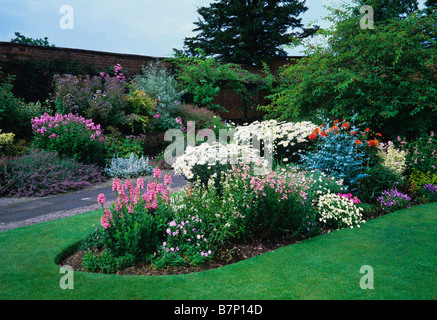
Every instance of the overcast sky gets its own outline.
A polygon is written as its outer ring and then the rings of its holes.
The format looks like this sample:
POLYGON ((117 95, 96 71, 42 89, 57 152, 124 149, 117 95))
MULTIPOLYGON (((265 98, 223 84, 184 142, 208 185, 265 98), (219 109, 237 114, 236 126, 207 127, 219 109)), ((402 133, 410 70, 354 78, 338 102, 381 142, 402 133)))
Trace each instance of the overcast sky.
MULTIPOLYGON (((126 0, 122 1, 88 0, 0 0, 0 41, 10 41, 16 32, 34 39, 48 37, 49 42, 59 47, 64 47, 112 52, 145 55, 157 57, 169 57, 173 52, 173 48, 182 49, 185 37, 193 36, 194 22, 198 20, 197 8, 208 5, 214 1, 208 0, 126 0), (60 12, 61 8, 66 5, 72 8, 73 25, 66 19, 66 15, 69 11, 60 12), (65 29, 66 26, 73 26, 74 29, 65 29), (63 29, 60 22, 63 22, 63 29)), ((326 0, 306 0, 306 5, 309 9, 301 17, 304 24, 317 20, 325 16, 327 12, 323 6, 338 1, 326 0)), ((299 55, 300 50, 287 50, 290 55, 299 55)), ((342 0, 348 2, 353 0, 342 0)))

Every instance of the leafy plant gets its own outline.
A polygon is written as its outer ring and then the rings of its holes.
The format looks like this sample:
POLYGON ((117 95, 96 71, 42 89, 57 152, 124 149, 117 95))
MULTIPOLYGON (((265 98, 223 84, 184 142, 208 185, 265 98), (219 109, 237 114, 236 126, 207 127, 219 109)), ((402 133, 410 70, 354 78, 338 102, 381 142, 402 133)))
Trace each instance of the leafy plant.
POLYGON ((243 117, 247 119, 248 110, 248 106, 255 101, 253 99, 260 90, 270 90, 274 80, 266 65, 264 66, 267 75, 264 77, 250 72, 244 69, 239 65, 235 64, 218 62, 213 58, 207 58, 203 52, 199 50, 199 57, 190 57, 180 54, 176 54, 172 60, 176 66, 176 78, 180 86, 186 90, 186 98, 188 103, 192 103, 210 110, 224 110, 224 108, 215 102, 214 98, 218 96, 221 90, 228 89, 236 93, 241 99, 243 106, 243 117))
POLYGON ((77 190, 92 186, 93 184, 105 181, 102 171, 97 167, 93 165, 83 165, 71 159, 65 158, 60 158, 57 153, 43 150, 31 149, 28 153, 18 156, 6 161, 0 171, 0 181, 3 188, 0 192, 5 195, 20 197, 43 196, 77 190))
POLYGON ((318 34, 324 38, 319 44, 308 43, 304 58, 284 68, 281 73, 281 85, 277 92, 270 96, 272 103, 262 108, 273 118, 284 120, 296 117, 310 118, 315 110, 324 110, 334 118, 345 117, 349 122, 356 113, 359 123, 369 123, 391 141, 398 135, 416 137, 436 126, 436 111, 436 69, 432 66, 436 65, 436 14, 425 15, 418 11, 410 14, 404 19, 391 19, 384 23, 377 23, 372 30, 360 28, 359 7, 331 8, 331 15, 326 19, 333 22, 332 28, 320 30, 318 34))
POLYGON ((351 191, 356 191, 358 184, 366 175, 362 170, 368 158, 363 149, 362 143, 356 137, 352 132, 357 132, 356 128, 351 126, 346 122, 341 123, 335 122, 333 126, 325 130, 317 128, 309 137, 310 140, 314 140, 320 135, 313 150, 308 151, 301 156, 304 167, 311 170, 319 170, 344 180, 344 185, 348 187, 351 191))
POLYGON ((175 110, 179 105, 183 91, 177 89, 178 85, 174 77, 169 72, 163 64, 159 62, 150 63, 142 69, 142 74, 134 76, 132 80, 132 84, 133 88, 144 92, 154 101, 156 112, 161 116, 165 118, 168 117, 172 117, 176 116, 175 110))
POLYGON ((147 176, 152 174, 154 169, 149 163, 149 160, 144 158, 144 156, 139 157, 135 154, 131 152, 129 158, 117 157, 113 157, 110 163, 110 165, 105 168, 105 172, 111 177, 126 178, 133 178, 141 176, 147 176))
POLYGON ((377 199, 379 205, 382 210, 387 213, 406 208, 411 205, 411 199, 408 195, 401 192, 396 188, 383 191, 377 199))
POLYGON ((46 113, 40 117, 37 117, 31 120, 34 137, 33 142, 35 147, 57 152, 61 155, 73 158, 86 164, 95 163, 102 165, 105 160, 105 146, 106 138, 103 133, 99 124, 96 125, 91 119, 86 119, 80 116, 69 114, 68 115, 56 114, 53 117, 46 113))

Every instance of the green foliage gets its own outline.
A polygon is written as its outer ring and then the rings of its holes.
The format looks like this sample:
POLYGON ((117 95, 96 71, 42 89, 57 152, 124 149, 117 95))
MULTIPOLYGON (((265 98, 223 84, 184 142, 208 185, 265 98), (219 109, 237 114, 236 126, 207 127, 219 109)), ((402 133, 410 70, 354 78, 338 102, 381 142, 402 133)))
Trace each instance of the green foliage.
POLYGON ((188 103, 192 102, 200 107, 204 107, 210 110, 223 110, 224 108, 215 102, 214 98, 218 96, 222 90, 227 89, 238 94, 243 104, 243 111, 244 117, 247 117, 247 107, 254 101, 253 99, 260 90, 270 90, 274 80, 266 65, 264 65, 266 75, 262 76, 252 73, 244 69, 239 65, 231 63, 222 63, 213 58, 208 58, 201 50, 197 50, 199 57, 190 57, 185 55, 177 54, 173 60, 176 66, 177 78, 180 86, 185 89, 187 94, 191 96, 188 103))
POLYGON ((418 9, 418 1, 416 0, 363 0, 359 0, 359 5, 368 5, 372 6, 374 14, 374 18, 375 24, 385 22, 389 19, 399 19, 408 15, 418 9))
POLYGON ((358 18, 352 13, 353 7, 345 10, 332 10, 333 14, 329 19, 335 23, 332 29, 319 31, 326 41, 326 45, 309 45, 305 57, 299 60, 296 64, 285 67, 281 73, 281 88, 271 97, 271 104, 263 107, 270 117, 282 119, 291 119, 295 117, 310 117, 317 110, 323 110, 334 117, 349 120, 356 114, 358 122, 370 124, 373 129, 379 131, 388 139, 394 139, 397 135, 415 137, 436 127, 437 97, 436 70, 437 55, 436 36, 436 14, 426 16, 418 12, 409 15, 406 19, 390 20, 383 24, 376 24, 373 29, 361 29, 358 18))
POLYGON ((14 95, 12 91, 13 87, 12 81, 13 82, 15 77, 4 73, 0 67, 0 126, 4 129, 8 129, 8 124, 10 120, 10 117, 14 110, 18 109, 20 102, 14 95))
MULTIPOLYGON (((362 169, 366 162, 368 157, 364 151, 362 144, 357 144, 355 136, 351 134, 349 130, 344 130, 342 126, 338 125, 326 135, 319 137, 313 150, 308 151, 301 156, 303 165, 307 170, 319 170, 327 174, 332 175, 344 181, 344 185, 348 187, 350 191, 355 191, 359 183, 366 175, 362 173, 362 169)), ((351 131, 356 131, 357 129, 352 127, 351 131)))
POLYGON ((130 254, 134 256, 137 261, 149 261, 153 258, 153 254, 158 250, 158 246, 162 243, 165 227, 167 222, 166 217, 148 211, 146 208, 140 205, 135 207, 135 212, 115 212, 112 214, 111 227, 105 229, 102 236, 102 242, 105 248, 109 249, 115 257, 121 257, 130 254))
POLYGON ((146 132, 150 126, 150 119, 153 115, 155 108, 154 101, 142 90, 138 90, 131 88, 127 98, 128 106, 127 108, 129 112, 134 120, 130 124, 133 132, 141 132, 146 133, 146 132))
POLYGON ((377 164, 374 166, 365 168, 364 174, 367 176, 361 181, 359 186, 358 195, 362 202, 372 204, 376 204, 376 197, 380 195, 384 190, 392 189, 399 185, 403 183, 403 179, 401 175, 395 172, 389 168, 381 164, 377 164))
POLYGON ((69 74, 77 76, 82 75, 86 75, 95 76, 99 74, 99 70, 92 65, 75 60, 72 61, 64 59, 59 60, 37 59, 33 60, 15 60, 9 61, 4 70, 15 75, 14 88, 14 94, 18 97, 22 98, 27 102, 45 101, 50 99, 54 90, 53 79, 56 74, 69 74))
POLYGON ((416 169, 413 169, 411 173, 409 174, 407 178, 411 188, 411 191, 417 191, 422 186, 430 184, 437 184, 437 172, 432 172, 430 171, 426 172, 422 172, 416 169))
POLYGON ((82 265, 84 269, 90 272, 99 272, 107 274, 111 274, 117 271, 128 267, 133 265, 135 261, 134 257, 130 253, 124 256, 118 257, 114 256, 110 251, 106 250, 102 251, 101 253, 97 253, 91 250, 87 250, 82 259, 82 265))
POLYGON ((0 155, 13 143, 15 135, 12 133, 2 133, 2 131, 0 128, 0 155))
POLYGON ((239 0, 222 0, 211 3, 209 7, 200 7, 197 11, 200 16, 198 22, 193 23, 197 26, 193 31, 200 31, 197 36, 185 39, 186 52, 192 55, 197 55, 196 49, 201 49, 209 56, 216 56, 220 61, 243 64, 256 64, 261 65, 262 62, 269 62, 272 58, 287 55, 282 46, 289 43, 291 37, 302 37, 307 36, 310 30, 303 28, 299 15, 307 10, 303 1, 293 0, 270 1, 260 0, 251 1, 239 0), (294 29, 302 29, 303 33, 298 33, 294 29))
POLYGON ((44 39, 35 39, 29 38, 25 36, 20 34, 20 32, 15 32, 15 36, 17 36, 9 41, 13 43, 26 44, 38 46, 54 47, 56 46, 52 44, 51 46, 48 41, 48 37, 44 37, 44 39))
POLYGON ((182 90, 178 90, 176 81, 175 79, 161 62, 157 62, 153 63, 150 63, 142 69, 142 74, 134 76, 132 80, 132 85, 134 89, 144 91, 154 102, 156 111, 160 116, 166 118, 175 116, 175 109, 178 105, 183 92, 182 90))

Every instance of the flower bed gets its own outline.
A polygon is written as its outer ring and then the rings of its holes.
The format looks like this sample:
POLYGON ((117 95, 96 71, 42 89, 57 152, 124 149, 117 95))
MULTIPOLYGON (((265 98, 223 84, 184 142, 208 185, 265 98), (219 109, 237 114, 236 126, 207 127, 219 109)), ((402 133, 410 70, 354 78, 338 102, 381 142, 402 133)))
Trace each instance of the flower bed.
MULTIPOLYGON (((237 136, 237 140, 227 145, 207 144, 189 148, 175 163, 175 171, 185 175, 189 183, 186 189, 172 194, 170 176, 166 176, 163 184, 151 180, 146 187, 140 179, 135 188, 128 179, 123 186, 118 180, 114 180, 114 190, 118 196, 117 202, 110 208, 106 208, 103 195, 98 198, 104 209, 100 226, 81 243, 82 270, 97 272, 127 274, 160 274, 183 273, 203 270, 238 261, 277 247, 338 229, 361 227, 367 219, 424 202, 436 200, 437 186, 429 183, 420 187, 420 192, 412 192, 403 176, 410 172, 415 172, 407 153, 393 143, 382 144, 380 135, 371 133, 370 129, 361 130, 345 122, 337 121, 330 127, 305 124, 302 132, 300 124, 287 124, 271 122, 244 126, 237 136), (269 128, 269 134, 273 132, 275 146, 296 142, 307 149, 299 151, 296 164, 281 160, 279 153, 274 153, 278 165, 257 172, 254 163, 263 161, 257 152, 241 143, 250 138, 250 127, 261 136, 267 131, 260 128, 269 128), (369 183, 378 186, 371 196, 362 188, 369 183), (299 134, 288 136, 280 132, 279 128, 290 128, 299 134), (401 171, 396 164, 402 164, 401 171), (230 162, 231 157, 238 161, 230 162)), ((163 173, 156 168, 153 175, 157 178, 163 173)))

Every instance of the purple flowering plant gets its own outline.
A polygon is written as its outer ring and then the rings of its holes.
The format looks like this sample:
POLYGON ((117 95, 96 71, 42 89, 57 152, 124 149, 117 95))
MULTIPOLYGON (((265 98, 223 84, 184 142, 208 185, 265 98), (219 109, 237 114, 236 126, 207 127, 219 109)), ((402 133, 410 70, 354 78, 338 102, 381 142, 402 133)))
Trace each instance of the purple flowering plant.
POLYGON ((411 197, 408 195, 401 192, 396 188, 383 191, 377 199, 378 204, 383 211, 387 213, 402 209, 407 208, 411 205, 411 197))

